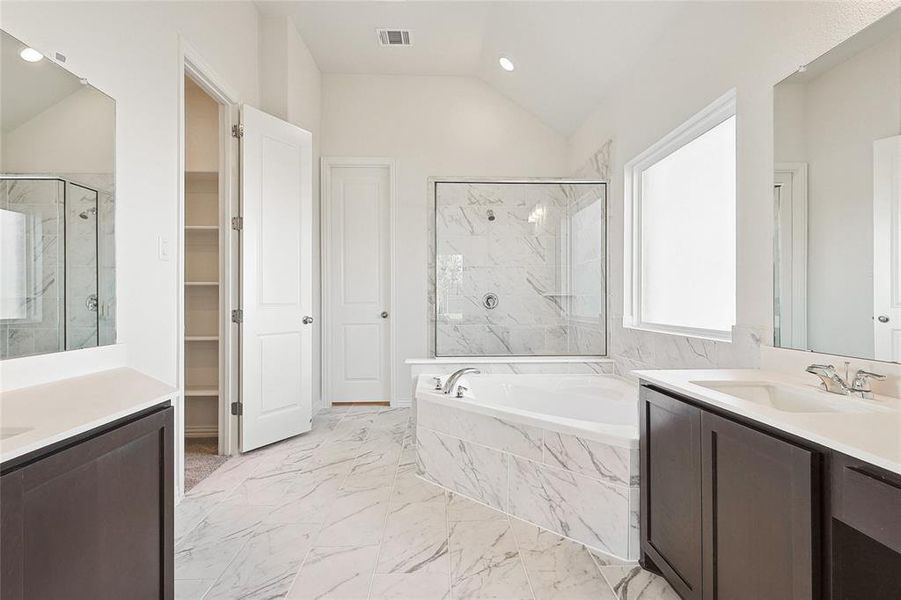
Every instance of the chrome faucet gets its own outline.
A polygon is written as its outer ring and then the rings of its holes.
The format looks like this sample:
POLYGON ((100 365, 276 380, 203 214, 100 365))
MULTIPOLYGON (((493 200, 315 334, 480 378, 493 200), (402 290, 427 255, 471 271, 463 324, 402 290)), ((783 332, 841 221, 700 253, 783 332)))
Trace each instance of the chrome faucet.
POLYGON ((456 383, 462 375, 469 373, 476 374, 480 374, 480 370, 473 368, 462 368, 449 375, 442 390, 445 395, 449 395, 454 389, 456 383))
POLYGON ((857 371, 852 383, 848 383, 849 376, 847 372, 848 363, 846 363, 846 374, 844 379, 836 372, 834 365, 822 365, 814 364, 807 367, 806 372, 819 376, 826 391, 842 395, 857 395, 866 399, 873 399, 873 394, 870 385, 870 380, 882 381, 887 377, 883 375, 862 370, 857 371))
POLYGON ((820 378, 826 391, 842 395, 851 395, 851 389, 844 379, 837 373, 833 365, 812 364, 806 368, 806 372, 816 375, 820 378))

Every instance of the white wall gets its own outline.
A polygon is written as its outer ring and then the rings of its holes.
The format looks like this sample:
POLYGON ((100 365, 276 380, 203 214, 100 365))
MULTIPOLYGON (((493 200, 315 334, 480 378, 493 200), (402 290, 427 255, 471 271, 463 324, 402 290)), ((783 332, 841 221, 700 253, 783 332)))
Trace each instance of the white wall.
POLYGON ((772 337, 772 280, 773 84, 894 8, 898 3, 749 3, 703 3, 687 7, 655 47, 613 88, 609 96, 570 139, 569 169, 575 170, 607 139, 613 138, 610 204, 610 347, 620 369, 662 367, 756 366, 760 360, 759 339, 769 344, 772 337), (623 164, 732 87, 737 89, 738 196, 737 217, 737 324, 733 344, 626 330, 622 328, 623 164))
POLYGON ((396 305, 391 309, 397 328, 395 380, 400 400, 409 400, 409 367, 403 364, 404 359, 428 357, 426 324, 427 288, 427 179, 432 176, 503 177, 551 177, 565 175, 566 140, 533 116, 480 81, 471 78, 442 76, 382 76, 325 74, 323 78, 322 113, 322 156, 389 157, 396 161, 397 200, 395 281, 396 305))
MULTIPOLYGON (((157 237, 166 236, 174 250, 178 243, 178 85, 182 75, 178 61, 179 35, 189 42, 247 103, 258 102, 257 10, 251 3, 225 2, 9 2, 3 3, 0 26, 50 57, 56 50, 69 57, 65 66, 117 100, 117 137, 116 141, 118 341, 127 344, 130 365, 175 386, 177 369, 178 256, 162 261, 157 258, 157 237)), ((53 364, 63 364, 68 358, 55 354, 53 364)))
POLYGON ((13 130, 2 134, 2 171, 6 173, 109 173, 114 163, 114 152, 115 138, 114 132, 115 114, 112 102, 96 90, 85 87, 67 96, 57 103, 36 115, 13 130))
POLYGON ((321 357, 318 350, 321 346, 320 273, 319 188, 320 168, 322 76, 316 63, 290 17, 260 16, 260 61, 261 109, 288 121, 312 133, 313 145, 313 305, 314 318, 313 345, 314 349, 312 383, 314 411, 322 407, 321 388, 321 357))

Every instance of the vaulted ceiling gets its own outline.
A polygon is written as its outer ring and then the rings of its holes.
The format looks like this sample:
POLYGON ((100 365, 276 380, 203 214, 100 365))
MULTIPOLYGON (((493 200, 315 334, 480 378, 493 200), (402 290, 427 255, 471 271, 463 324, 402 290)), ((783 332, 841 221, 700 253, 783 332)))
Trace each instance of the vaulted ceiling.
POLYGON ((620 76, 648 51, 684 7, 678 2, 358 2, 319 2, 258 2, 261 12, 291 16, 323 73, 473 76, 480 78, 534 114, 562 134, 570 134, 584 121, 620 76), (376 34, 376 28, 400 28, 412 30, 412 47, 380 47, 376 34), (497 63, 500 56, 512 58, 516 68, 513 72, 504 72, 497 63))

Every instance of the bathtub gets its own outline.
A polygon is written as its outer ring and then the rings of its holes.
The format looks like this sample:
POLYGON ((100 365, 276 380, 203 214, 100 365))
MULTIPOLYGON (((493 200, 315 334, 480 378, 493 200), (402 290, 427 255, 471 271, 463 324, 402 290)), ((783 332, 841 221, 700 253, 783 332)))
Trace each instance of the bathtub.
POLYGON ((415 405, 417 465, 421 476, 452 491, 579 542, 598 552, 624 560, 638 559, 638 386, 613 375, 592 375, 466 375, 457 382, 466 388, 462 399, 434 390, 433 376, 420 376, 416 385, 415 405))

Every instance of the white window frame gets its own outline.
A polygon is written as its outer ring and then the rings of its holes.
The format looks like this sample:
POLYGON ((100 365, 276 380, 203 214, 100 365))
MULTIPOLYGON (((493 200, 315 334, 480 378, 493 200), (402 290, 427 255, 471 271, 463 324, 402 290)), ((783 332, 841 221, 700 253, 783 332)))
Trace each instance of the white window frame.
POLYGON ((646 322, 641 317, 641 175, 643 171, 727 120, 736 115, 736 90, 732 89, 627 163, 624 168, 624 284, 623 327, 666 334, 677 335, 732 342, 732 330, 724 331, 646 322))

